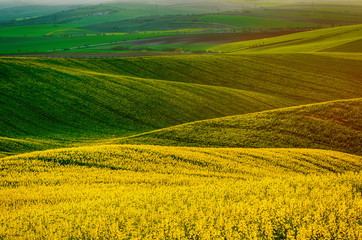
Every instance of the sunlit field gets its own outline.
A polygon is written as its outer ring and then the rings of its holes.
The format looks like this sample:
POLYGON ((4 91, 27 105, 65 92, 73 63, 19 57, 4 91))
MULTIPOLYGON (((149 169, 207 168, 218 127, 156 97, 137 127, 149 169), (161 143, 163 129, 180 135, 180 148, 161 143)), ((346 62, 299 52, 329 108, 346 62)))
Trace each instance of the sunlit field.
POLYGON ((344 239, 362 240, 362 5, 358 1, 332 2, 220 0, 210 1, 178 1, 102 2, 97 4, 81 1, 76 5, 61 1, 56 5, 28 5, 14 1, 0 3, 0 239, 224 239, 270 240, 293 239, 344 239))
POLYGON ((49 238, 69 238, 162 239, 166 238, 193 239, 222 239, 226 238, 269 239, 339 238, 344 239, 359 239, 361 235, 360 217, 362 212, 361 203, 361 175, 355 171, 361 171, 361 157, 330 151, 291 149, 259 149, 212 149, 139 146, 114 146, 105 146, 49 151, 5 158, 1 162, 2 173, 1 182, 1 235, 5 238, 25 237, 30 239, 49 238))

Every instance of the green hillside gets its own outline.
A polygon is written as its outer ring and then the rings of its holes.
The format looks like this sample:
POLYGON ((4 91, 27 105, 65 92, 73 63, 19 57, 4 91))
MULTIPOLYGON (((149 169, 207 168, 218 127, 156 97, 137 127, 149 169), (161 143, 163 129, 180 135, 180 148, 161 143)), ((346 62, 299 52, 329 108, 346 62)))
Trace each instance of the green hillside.
POLYGON ((346 59, 314 55, 267 55, 269 61, 265 63, 265 56, 257 55, 249 56, 191 56, 112 59, 67 59, 1 58, 1 101, 4 105, 1 109, 1 115, 2 153, 7 154, 63 146, 72 146, 78 143, 125 136, 195 121, 316 102, 361 96, 361 60, 346 59), (37 144, 28 145, 34 138, 37 144))
POLYGON ((298 1, 286 1, 278 6, 270 7, 266 10, 265 8, 261 8, 263 2, 271 2, 269 1, 253 1, 260 7, 252 12, 251 15, 264 16, 271 18, 276 18, 295 21, 306 21, 322 25, 337 26, 359 24, 361 24, 362 10, 361 5, 361 1, 357 0, 351 1, 332 1, 328 0, 324 1, 309 1, 302 0, 298 1))
POLYGON ((106 146, 65 149, 34 153, 1 159, 0 164, 1 173, 0 180, 1 185, 0 204, 2 211, 0 215, 0 236, 5 238, 58 239, 62 238, 89 239, 105 238, 110 239, 135 239, 141 237, 147 239, 242 239, 280 239, 285 238, 296 239, 323 238, 329 239, 338 236, 344 239, 360 239, 359 222, 362 203, 360 198, 361 184, 361 174, 352 172, 361 170, 362 157, 332 151, 291 149, 211 149, 144 146, 114 146, 106 146))
POLYGON ((226 30, 235 29, 232 26, 198 21, 198 16, 188 15, 172 15, 170 16, 151 16, 110 22, 101 23, 92 25, 89 25, 82 27, 86 30, 101 32, 107 32, 111 33, 116 32, 124 32, 147 31, 159 31, 172 30, 193 28, 196 29, 221 29, 226 30))
POLYGON ((148 57, 113 59, 62 59, 32 58, 28 59, 14 58, 2 58, 4 76, 12 77, 11 71, 6 71, 6 66, 16 69, 17 63, 21 66, 27 66, 47 71, 65 71, 75 74, 74 68, 83 74, 89 74, 96 73, 127 76, 131 77, 206 85, 217 86, 262 93, 287 98, 290 103, 294 105, 347 98, 357 98, 361 95, 362 58, 348 59, 337 57, 333 55, 301 54, 253 54, 248 55, 220 55, 204 56, 200 55, 157 57, 148 57))
MULTIPOLYGON (((62 26, 71 26, 69 25, 60 25, 60 28, 56 27, 52 27, 48 28, 47 25, 37 25, 39 28, 32 29, 32 26, 25 27, 28 30, 16 34, 41 34, 46 31, 49 33, 53 33, 51 37, 6 37, 0 38, 0 42, 1 46, 0 51, 1 54, 12 53, 32 53, 43 52, 47 53, 52 52, 56 52, 64 50, 77 50, 81 51, 90 47, 98 46, 102 45, 107 46, 125 41, 173 35, 177 35, 177 33, 167 32, 155 32, 131 34, 116 33, 111 35, 103 35, 91 34, 84 36, 83 30, 70 28, 61 29, 62 26), (64 37, 58 36, 62 34, 68 34, 79 33, 74 36, 64 37)), ((16 30, 24 27, 14 27, 9 30, 16 30)), ((4 34, 9 31, 0 31, 0 34, 4 34)))
MULTIPOLYGON (((0 23, 0 26, 17 26, 41 24, 62 24, 66 23, 79 24, 84 26, 88 25, 132 19, 141 17, 154 16, 179 15, 201 14, 214 13, 217 11, 230 11, 241 5, 234 3, 229 3, 222 1, 215 1, 211 7, 210 4, 203 2, 191 2, 193 1, 181 2, 158 3, 152 2, 138 2, 130 1, 126 2, 114 2, 88 6, 79 6, 79 7, 63 11, 58 11, 56 13, 29 19, 24 19, 20 21, 15 21, 0 23)), ((59 10, 64 10, 64 8, 59 8, 59 10)))
POLYGON ((3 37, 15 38, 26 37, 29 39, 24 38, 26 39, 23 40, 32 40, 27 37, 37 37, 41 37, 45 35, 51 35, 52 33, 61 32, 67 33, 67 31, 72 30, 84 31, 83 34, 86 31, 80 29, 76 29, 81 25, 67 24, 54 25, 50 24, 46 24, 42 25, 35 25, 21 26, 4 28, 0 28, 0 36, 3 37))
POLYGON ((265 30, 270 29, 295 28, 321 27, 319 25, 314 23, 308 22, 292 21, 288 20, 284 20, 273 18, 261 17, 257 17, 238 15, 206 15, 197 19, 201 22, 208 22, 229 25, 240 28, 265 30))
POLYGON ((35 18, 46 15, 54 14, 54 13, 62 11, 69 10, 73 7, 75 6, 61 5, 54 6, 50 5, 28 5, 26 6, 21 6, 6 8, 0 8, 0 22, 5 21, 9 21, 13 20, 20 21, 28 19, 35 18))
POLYGON ((362 38, 362 25, 352 25, 354 26, 349 26, 330 28, 305 32, 292 34, 278 37, 234 43, 221 45, 211 48, 212 51, 217 51, 237 53, 248 52, 279 53, 311 52, 317 52, 332 51, 362 52, 362 50, 360 42, 362 38))
POLYGON ((232 147, 255 148, 306 148, 329 149, 361 155, 362 155, 362 98, 357 99, 337 101, 295 107, 228 117, 191 123, 173 127, 139 135, 121 140, 120 142, 148 144, 163 145, 210 147, 232 147))
POLYGON ((50 144, 58 147, 60 143, 66 146, 78 142, 128 135, 152 130, 198 120, 281 107, 288 105, 286 99, 266 94, 224 87, 133 77, 121 75, 124 70, 117 70, 117 65, 122 68, 131 63, 126 60, 113 60, 102 65, 102 61, 25 59, 3 58, 1 62, 1 101, 4 105, 1 109, 1 134, 2 152, 22 152, 36 149, 42 145, 41 149, 48 148, 50 144), (88 69, 98 65, 99 72, 88 69), (104 72, 105 65, 110 67, 109 73, 104 72), (37 139, 34 144, 29 138, 37 139), (112 63, 117 64, 111 69, 112 63))

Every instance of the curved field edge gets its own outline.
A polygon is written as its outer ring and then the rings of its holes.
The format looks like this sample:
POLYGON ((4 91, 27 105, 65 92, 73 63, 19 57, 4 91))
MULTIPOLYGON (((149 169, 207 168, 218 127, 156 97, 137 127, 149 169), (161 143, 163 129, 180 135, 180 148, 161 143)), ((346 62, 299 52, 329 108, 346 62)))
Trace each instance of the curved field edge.
POLYGON ((141 78, 227 87, 235 89, 244 90, 287 97, 294 104, 309 103, 320 101, 337 100, 338 98, 359 97, 361 89, 360 85, 361 77, 361 59, 341 59, 335 58, 331 55, 307 54, 245 54, 241 55, 212 55, 145 57, 114 59, 60 59, 32 58, 28 59, 20 58, 0 58, 2 78, 11 78, 14 71, 20 75, 31 75, 21 69, 30 67, 50 71, 59 71, 68 73, 91 74, 102 76, 120 75, 141 78))
POLYGON ((132 77, 113 74, 79 71, 73 68, 57 69, 48 69, 47 65, 35 66, 30 62, 25 63, 5 64, 1 87, 1 100, 4 104, 1 110, 3 118, 0 123, 2 138, 1 151, 10 154, 37 149, 41 150, 49 145, 57 146, 61 145, 66 146, 80 142, 133 134, 193 121, 217 117, 287 106, 289 102, 281 97, 275 97, 267 94, 224 87, 132 77), (33 137, 34 144, 30 143, 33 137))
POLYGON ((270 148, 309 148, 326 149, 340 151, 360 155, 362 154, 362 127, 361 123, 362 115, 362 98, 347 100, 341 100, 268 111, 220 118, 185 124, 116 140, 111 141, 115 143, 146 144, 177 146, 218 147, 270 148))
POLYGON ((324 150, 302 149, 246 149, 224 148, 196 148, 138 145, 103 145, 97 146, 50 150, 2 158, 1 162, 2 168, 12 171, 16 171, 18 165, 23 168, 26 164, 30 170, 32 165, 37 165, 40 161, 48 164, 50 169, 54 166, 60 165, 63 166, 67 165, 103 168, 113 170, 124 170, 138 172, 149 172, 206 176, 233 177, 235 178, 253 176, 259 177, 266 176, 280 176, 285 174, 294 173, 310 174, 313 173, 340 173, 348 171, 360 171, 362 168, 362 157, 339 152, 324 150))
POLYGON ((19 153, 36 151, 49 149, 57 147, 61 147, 62 145, 54 141, 46 140, 41 140, 32 138, 30 139, 20 139, 4 137, 0 137, 0 158, 10 155, 13 155, 19 153))
POLYGON ((0 119, 2 156, 50 148, 76 146, 106 139, 126 136, 195 121, 317 102, 356 97, 361 97, 362 64, 360 58, 349 59, 339 58, 334 55, 308 54, 252 54, 248 55, 237 55, 149 57, 118 59, 84 59, 0 58, 1 100, 4 103, 0 115, 7 117, 0 119))
POLYGON ((215 51, 234 53, 251 53, 256 52, 271 53, 275 52, 275 53, 320 52, 328 52, 332 51, 341 52, 362 52, 360 41, 361 41, 362 25, 358 23, 358 25, 347 26, 323 29, 297 33, 279 37, 268 38, 257 40, 253 40, 227 44, 217 46, 209 49, 215 51))

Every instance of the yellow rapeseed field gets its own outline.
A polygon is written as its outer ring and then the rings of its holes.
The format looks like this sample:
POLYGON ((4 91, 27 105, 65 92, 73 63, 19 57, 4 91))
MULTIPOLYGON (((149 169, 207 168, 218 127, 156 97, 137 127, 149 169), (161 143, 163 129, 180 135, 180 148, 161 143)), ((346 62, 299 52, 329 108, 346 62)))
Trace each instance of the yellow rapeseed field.
POLYGON ((119 145, 98 146, 44 151, 3 158, 0 162, 0 238, 5 239, 191 239, 362 239, 362 200, 361 196, 362 184, 362 157, 333 151, 302 149, 261 149, 195 148, 119 145))

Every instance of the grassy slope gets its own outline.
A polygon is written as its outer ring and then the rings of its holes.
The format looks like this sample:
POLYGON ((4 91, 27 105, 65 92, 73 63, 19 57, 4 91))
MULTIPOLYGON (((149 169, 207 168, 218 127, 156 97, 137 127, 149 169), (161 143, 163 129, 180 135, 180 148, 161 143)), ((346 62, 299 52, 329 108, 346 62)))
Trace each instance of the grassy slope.
MULTIPOLYGON (((353 59, 349 60, 337 58, 331 56, 304 54, 259 54, 261 55, 207 56, 183 56, 161 57, 150 57, 115 60, 80 60, 80 63, 91 63, 89 67, 97 68, 96 64, 103 67, 107 71, 136 77, 158 79, 180 82, 227 87, 237 89, 263 93, 275 96, 281 96, 288 99, 289 103, 295 105, 339 99, 361 97, 361 85, 362 63, 361 59, 353 59)), ((98 67, 97 71, 105 71, 98 67)))
MULTIPOLYGON (((289 52, 289 53, 302 52, 320 52, 327 51, 331 48, 335 48, 341 46, 361 40, 362 32, 362 25, 355 25, 351 26, 348 26, 324 29, 305 32, 288 35, 284 36, 265 39, 240 42, 222 45, 210 49, 216 51, 230 52, 234 53, 249 52, 278 53, 289 52)), ((358 48, 353 51, 360 51, 362 48, 358 48)))
POLYGON ((121 141, 131 143, 184 146, 215 147, 274 148, 307 148, 330 149, 361 155, 362 153, 362 127, 361 123, 362 115, 362 99, 337 101, 269 111, 215 119, 186 124, 135 136, 121 141))
MULTIPOLYGON (((26 142, 17 142, 14 138, 30 138, 51 139, 43 143, 45 148, 52 144, 57 147, 59 141, 66 145, 84 139, 106 138, 137 133, 197 120, 280 107, 287 105, 286 100, 281 97, 224 87, 158 80, 117 75, 117 65, 123 68, 127 61, 115 60, 102 65, 102 61, 93 61, 10 59, 2 59, 2 71, 1 100, 4 105, 2 109, 1 130, 2 136, 7 138, 1 139, 3 152, 16 149, 22 151, 26 142), (103 66, 110 66, 111 62, 115 64, 113 73, 102 73, 103 66), (88 69, 98 66, 99 72, 88 69)), ((34 144, 27 150, 33 150, 38 144, 34 144)))
MULTIPOLYGON (((0 28, 0 36, 3 37, 25 37, 23 36, 32 37, 42 37, 42 36, 56 31, 60 31, 70 29, 76 29, 81 25, 67 24, 54 25, 49 24, 46 24, 42 25, 35 25, 21 26, 4 28, 0 28)), ((26 40, 25 38, 24 41, 26 40)))
POLYGON ((197 19, 202 22, 207 22, 216 23, 234 26, 240 28, 259 29, 263 29, 263 30, 267 29, 280 28, 290 28, 311 27, 315 27, 318 25, 313 23, 307 22, 293 21, 261 17, 242 16, 234 15, 206 15, 208 16, 203 16, 197 19))
MULTIPOLYGON (((90 9, 91 12, 98 11, 94 9, 102 9, 113 10, 115 11, 107 15, 101 16, 86 16, 74 22, 74 23, 86 25, 104 23, 136 18, 140 17, 155 16, 185 15, 200 14, 214 13, 217 7, 221 11, 226 11, 231 10, 240 5, 237 4, 229 4, 217 1, 212 3, 214 4, 211 7, 209 3, 201 2, 179 2, 174 3, 170 2, 165 4, 149 3, 109 3, 103 4, 97 8, 90 9)), ((77 15, 76 10, 73 14, 77 15)))
POLYGON ((322 52, 339 52, 354 53, 358 52, 361 53, 362 51, 362 39, 360 39, 344 44, 334 47, 322 50, 324 51, 322 52))
POLYGON ((221 1, 237 3, 244 5, 242 6, 249 6, 250 8, 261 7, 276 7, 294 5, 296 4, 296 2, 286 1, 260 1, 256 2, 252 0, 223 0, 221 1))
POLYGON ((1 101, 5 104, 2 111, 1 127, 3 152, 8 152, 12 148, 14 153, 23 152, 27 145, 21 141, 37 138, 37 144, 28 147, 28 150, 41 149, 63 145, 67 146, 89 140, 119 137, 172 126, 193 121, 266 110, 295 105, 361 96, 361 61, 314 55, 293 55, 292 61, 288 55, 270 55, 266 64, 262 55, 249 56, 203 56, 157 57, 119 59, 84 60, 66 59, 33 59, 1 58, 1 101), (348 63, 347 67, 339 68, 348 63), (38 148, 39 144, 45 147, 38 148))
POLYGON ((93 31, 102 32, 124 32, 147 31, 158 31, 173 30, 189 28, 197 28, 222 29, 226 30, 235 29, 232 26, 198 21, 198 16, 189 15, 178 15, 174 16, 153 16, 137 18, 125 20, 121 20, 112 22, 108 22, 92 25, 88 25, 83 27, 84 29, 93 31))
POLYGON ((352 1, 298 1, 255 1, 233 0, 229 1, 242 4, 252 5, 252 8, 243 8, 239 10, 239 14, 258 17, 274 18, 284 20, 308 22, 321 25, 320 26, 326 25, 335 26, 359 24, 361 23, 362 9, 360 0, 352 1))
POLYGON ((93 147, 55 150, 0 159, 0 204, 2 211, 0 218, 0 236, 7 238, 55 238, 94 239, 98 238, 121 239, 130 238, 169 239, 239 239, 243 238, 266 239, 297 238, 301 239, 320 238, 332 239, 334 235, 346 239, 357 239, 361 238, 359 221, 361 210, 361 174, 347 171, 361 171, 361 157, 331 151, 291 149, 210 149, 145 146, 101 146, 93 147))
POLYGON ((219 2, 214 2, 212 7, 208 4, 196 2, 159 4, 157 3, 142 3, 129 1, 128 3, 122 2, 105 3, 97 5, 77 8, 31 19, 26 19, 22 21, 13 21, 9 23, 1 23, 5 26, 15 26, 41 24, 59 24, 70 23, 84 25, 97 24, 104 23, 150 16, 182 15, 214 13, 217 7, 221 11, 233 10, 238 4, 219 2), (101 13, 104 15, 97 15, 97 13, 101 13))
POLYGON ((122 42, 125 40, 135 40, 139 39, 160 37, 162 36, 177 35, 177 33, 165 32, 158 32, 160 33, 153 32, 142 34, 144 33, 137 34, 123 34, 105 35, 97 36, 93 35, 70 37, 56 37, 52 38, 42 37, 8 37, 0 38, 0 45, 1 43, 0 53, 21 53, 44 52, 52 52, 56 50, 71 48, 77 49, 79 47, 83 47, 86 45, 90 46, 94 45, 103 44, 105 45, 110 44, 117 42, 122 42))
POLYGON ((297 4, 293 4, 270 8, 266 11, 264 10, 258 10, 254 12, 256 14, 260 16, 267 15, 265 16, 271 17, 301 21, 306 21, 321 24, 321 25, 328 24, 332 26, 350 25, 357 24, 361 23, 362 10, 360 1, 327 1, 323 2, 319 1, 313 2, 313 4, 304 1, 304 3, 297 4))
POLYGON ((60 5, 55 6, 47 5, 49 6, 39 5, 31 5, 29 6, 24 6, 5 8, 0 9, 0 21, 6 21, 15 20, 13 19, 21 20, 24 18, 32 18, 47 15, 53 14, 57 12, 62 11, 68 10, 72 8, 72 6, 60 5))

